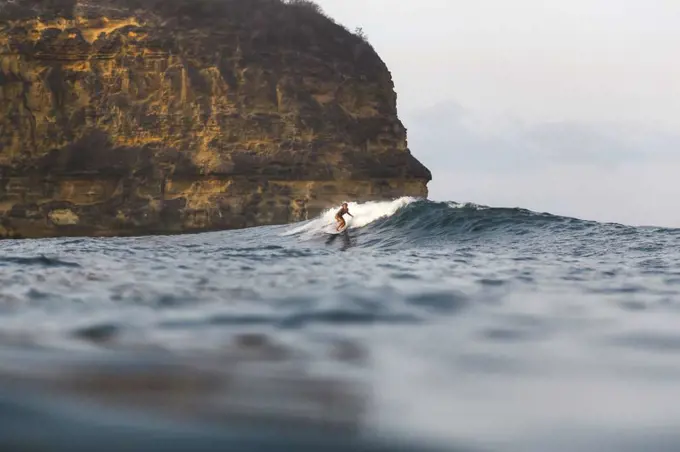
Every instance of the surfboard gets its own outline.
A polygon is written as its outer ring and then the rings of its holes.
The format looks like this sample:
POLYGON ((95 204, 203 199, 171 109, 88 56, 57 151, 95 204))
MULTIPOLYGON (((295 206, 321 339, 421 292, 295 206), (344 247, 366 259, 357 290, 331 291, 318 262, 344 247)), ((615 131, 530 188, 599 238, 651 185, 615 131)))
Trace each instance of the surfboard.
POLYGON ((324 232, 333 235, 340 234, 346 231, 350 224, 346 223, 344 227, 338 231, 336 228, 337 228, 337 224, 333 223, 326 228, 324 232))

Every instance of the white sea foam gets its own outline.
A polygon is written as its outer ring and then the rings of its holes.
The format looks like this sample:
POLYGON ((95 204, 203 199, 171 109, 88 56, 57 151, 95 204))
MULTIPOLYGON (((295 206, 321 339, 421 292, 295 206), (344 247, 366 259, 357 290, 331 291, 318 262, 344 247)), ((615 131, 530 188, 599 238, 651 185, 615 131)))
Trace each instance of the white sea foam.
MULTIPOLYGON (((400 209, 413 202, 417 201, 418 198, 410 197, 403 197, 390 201, 375 201, 363 203, 348 202, 349 211, 354 217, 344 216, 349 229, 355 229, 363 227, 379 219, 392 216, 400 209)), ((341 208, 340 204, 324 211, 319 217, 305 222, 283 233, 283 235, 294 235, 299 234, 310 235, 314 235, 325 232, 332 232, 338 224, 334 218, 336 212, 341 208)))

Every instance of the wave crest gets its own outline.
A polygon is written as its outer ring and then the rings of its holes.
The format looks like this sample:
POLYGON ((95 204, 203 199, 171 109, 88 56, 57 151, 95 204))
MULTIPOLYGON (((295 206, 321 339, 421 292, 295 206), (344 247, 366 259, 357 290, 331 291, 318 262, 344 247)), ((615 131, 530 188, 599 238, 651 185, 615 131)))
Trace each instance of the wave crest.
MULTIPOLYGON (((349 211, 354 217, 345 216, 349 230, 363 228, 380 219, 391 217, 401 209, 419 200, 417 198, 409 197, 402 197, 391 201, 375 201, 363 203, 348 202, 349 211)), ((336 212, 340 209, 340 205, 327 209, 317 218, 308 221, 284 233, 283 235, 302 235, 313 236, 324 233, 330 232, 336 227, 336 222, 334 218, 336 212)))
MULTIPOLYGON (((444 241, 454 240, 458 242, 473 240, 505 239, 534 234, 556 234, 560 232, 587 233, 595 227, 608 229, 614 226, 519 208, 504 208, 490 207, 471 203, 439 202, 406 197, 388 201, 379 201, 363 203, 349 203, 349 209, 355 218, 347 218, 348 228, 352 236, 360 236, 362 245, 379 247, 415 243, 420 245, 440 243, 444 241)), ((332 232, 335 227, 334 215, 340 205, 325 211, 317 218, 295 226, 283 234, 307 240, 332 232)))

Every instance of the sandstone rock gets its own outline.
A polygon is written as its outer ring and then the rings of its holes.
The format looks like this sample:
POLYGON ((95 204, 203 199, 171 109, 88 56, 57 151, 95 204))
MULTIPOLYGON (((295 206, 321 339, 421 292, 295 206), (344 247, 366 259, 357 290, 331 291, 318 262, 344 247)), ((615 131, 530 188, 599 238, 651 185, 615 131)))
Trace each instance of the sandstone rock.
POLYGON ((408 151, 405 130, 397 115, 394 87, 388 68, 368 43, 306 5, 287 4, 279 0, 0 0, 0 233, 6 237, 35 237, 76 235, 105 236, 200 231, 285 223, 306 219, 342 201, 389 199, 404 195, 426 197, 430 172, 408 151))

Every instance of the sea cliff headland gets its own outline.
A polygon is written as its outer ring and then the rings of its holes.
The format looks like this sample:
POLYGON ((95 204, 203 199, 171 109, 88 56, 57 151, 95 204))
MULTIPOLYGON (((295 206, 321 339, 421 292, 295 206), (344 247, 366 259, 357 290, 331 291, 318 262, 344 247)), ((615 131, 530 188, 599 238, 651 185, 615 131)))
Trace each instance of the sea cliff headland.
POLYGON ((407 146, 406 130, 397 115, 395 86, 388 68, 364 37, 346 30, 306 1, 249 0, 0 0, 0 237, 107 236, 177 233, 239 228, 304 220, 344 200, 363 201, 409 196, 426 197, 431 172, 413 157, 407 146))

